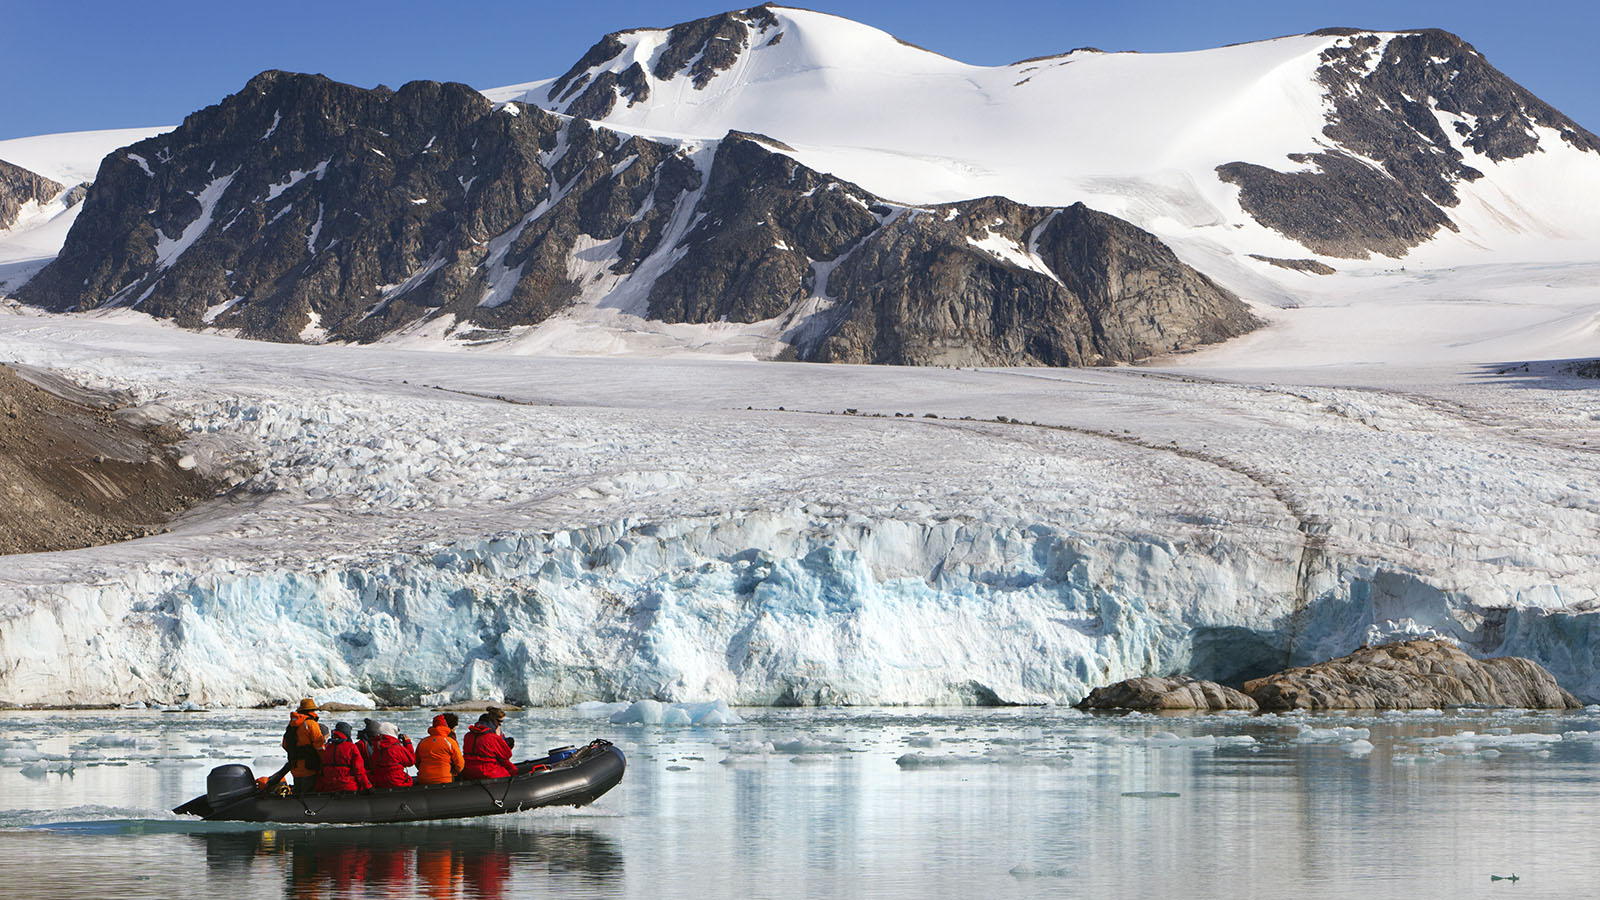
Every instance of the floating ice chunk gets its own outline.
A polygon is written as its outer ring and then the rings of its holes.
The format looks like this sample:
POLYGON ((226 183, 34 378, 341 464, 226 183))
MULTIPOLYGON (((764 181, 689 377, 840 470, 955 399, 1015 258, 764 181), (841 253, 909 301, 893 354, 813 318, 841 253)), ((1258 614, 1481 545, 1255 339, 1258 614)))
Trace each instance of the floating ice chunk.
POLYGON ((801 736, 788 741, 773 742, 772 746, 775 752, 798 754, 813 753, 826 753, 835 752, 845 749, 844 745, 834 742, 829 742, 801 736))
POLYGON ((1252 747, 1258 744, 1257 739, 1250 735, 1220 735, 1215 737, 1216 745, 1220 747, 1227 746, 1243 746, 1252 747))
POLYGON ((1488 759, 1496 758, 1502 755, 1501 751, 1492 748, 1488 748, 1481 751, 1479 755, 1483 758, 1488 759))
POLYGON ((133 701, 133 702, 122 704, 121 708, 127 710, 139 710, 146 709, 148 705, 141 701, 133 701))
POLYGON ((895 760, 896 764, 903 769, 932 768, 968 765, 985 765, 995 763, 995 758, 987 756, 966 756, 944 755, 934 756, 917 753, 904 754, 895 760))
POLYGON ((1592 731, 1584 730, 1582 731, 1571 731, 1563 732, 1561 736, 1565 741, 1577 741, 1600 742, 1600 731, 1592 731))
MULTIPOLYGON (((695 703, 664 704, 659 701, 646 699, 613 711, 608 719, 614 724, 636 724, 678 726, 692 725, 711 726, 742 724, 744 720, 733 712, 723 700, 695 703)), ((589 707, 598 711, 602 707, 589 707)))
POLYGON ((313 696, 320 706, 333 705, 363 710, 376 708, 377 704, 374 698, 360 691, 350 687, 341 686, 314 691, 313 696))
POLYGON ((1346 754, 1353 757, 1365 756, 1371 754, 1375 748, 1371 742, 1363 738, 1344 744, 1343 749, 1346 754))
POLYGON ((1381 715, 1388 718, 1436 718, 1445 716, 1444 711, 1439 709, 1412 709, 1410 710, 1384 710, 1381 715))
POLYGON ((1346 726, 1336 726, 1328 728, 1318 728, 1308 725, 1302 724, 1296 737, 1291 740, 1296 743, 1344 743, 1367 739, 1371 736, 1369 729, 1346 726))
POLYGON ((1429 749, 1468 752, 1491 746, 1536 747, 1563 741, 1564 735, 1536 733, 1498 734, 1480 734, 1470 730, 1454 734, 1412 739, 1411 743, 1418 745, 1425 750, 1429 749))
POLYGON ((921 735, 913 737, 908 741, 908 745, 915 748, 937 748, 941 746, 941 742, 937 737, 930 735, 921 735))
POLYGON ((658 701, 646 699, 635 702, 623 710, 612 715, 609 720, 613 724, 636 724, 657 725, 662 723, 665 709, 664 704, 658 701))

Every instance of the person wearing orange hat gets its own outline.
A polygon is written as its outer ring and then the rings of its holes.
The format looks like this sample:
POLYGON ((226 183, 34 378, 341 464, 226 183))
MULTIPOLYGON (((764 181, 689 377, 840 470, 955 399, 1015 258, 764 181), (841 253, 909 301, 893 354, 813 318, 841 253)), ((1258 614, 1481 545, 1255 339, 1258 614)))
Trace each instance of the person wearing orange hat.
POLYGON ((327 739, 327 732, 318 722, 318 706, 313 698, 304 698, 291 716, 283 736, 282 745, 289 757, 289 770, 293 778, 293 791, 298 794, 315 790, 315 783, 321 768, 321 755, 327 739))
POLYGON ((439 784, 452 782, 465 766, 464 756, 452 730, 447 715, 435 715, 426 738, 419 742, 415 750, 417 775, 415 780, 417 784, 439 784))

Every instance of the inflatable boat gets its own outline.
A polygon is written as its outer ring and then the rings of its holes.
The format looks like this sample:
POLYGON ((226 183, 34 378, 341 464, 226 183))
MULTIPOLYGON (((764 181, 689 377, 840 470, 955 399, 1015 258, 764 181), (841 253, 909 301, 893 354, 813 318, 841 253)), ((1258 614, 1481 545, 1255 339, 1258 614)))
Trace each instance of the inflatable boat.
POLYGON ((343 824, 394 823, 491 815, 549 806, 581 806, 589 804, 619 783, 627 766, 623 753, 607 741, 599 740, 574 751, 558 751, 543 759, 519 764, 517 774, 504 778, 353 792, 288 794, 279 789, 260 788, 249 766, 234 764, 215 767, 208 775, 206 793, 174 809, 174 813, 196 815, 207 820, 309 824, 326 823, 343 824))

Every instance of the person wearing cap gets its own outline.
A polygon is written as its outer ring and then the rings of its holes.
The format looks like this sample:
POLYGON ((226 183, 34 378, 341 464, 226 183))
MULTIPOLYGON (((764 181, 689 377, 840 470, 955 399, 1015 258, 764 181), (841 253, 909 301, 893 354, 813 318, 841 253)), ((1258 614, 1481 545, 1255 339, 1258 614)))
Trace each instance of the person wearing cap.
POLYGON ((366 717, 363 721, 363 728, 355 734, 357 747, 362 753, 363 761, 371 771, 374 753, 378 745, 380 737, 380 724, 377 720, 366 717))
POLYGON ((362 756, 353 739, 353 730, 350 723, 341 721, 336 724, 322 752, 321 769, 317 782, 317 791, 322 792, 352 792, 358 790, 366 790, 372 788, 362 756))
POLYGON ((379 734, 376 746, 372 752, 369 770, 372 786, 376 788, 389 788, 408 787, 413 784, 413 778, 404 770, 417 764, 417 759, 408 736, 399 733, 394 723, 384 722, 377 726, 379 734))
POLYGON ((463 779, 488 779, 506 777, 516 774, 511 761, 512 743, 500 734, 500 724, 504 717, 504 711, 492 706, 465 734, 462 744, 465 764, 461 775, 463 779))
POLYGON ((464 756, 453 732, 452 714, 435 715, 427 737, 418 743, 415 751, 417 772, 416 784, 440 784, 452 782, 464 769, 464 756))
POLYGON ((289 757, 289 773, 293 779, 293 792, 304 793, 314 789, 318 773, 321 767, 321 754, 326 742, 326 731, 318 721, 318 706, 313 698, 304 698, 292 713, 282 739, 282 745, 289 757))

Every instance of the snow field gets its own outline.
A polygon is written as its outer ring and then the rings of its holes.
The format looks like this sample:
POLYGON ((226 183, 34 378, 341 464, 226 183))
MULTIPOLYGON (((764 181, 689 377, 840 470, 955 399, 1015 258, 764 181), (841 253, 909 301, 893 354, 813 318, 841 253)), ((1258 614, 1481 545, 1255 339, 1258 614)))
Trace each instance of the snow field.
POLYGON ((56 703, 157 701, 237 705, 342 691, 346 702, 442 702, 471 698, 558 705, 580 701, 945 703, 1074 701, 1093 685, 1154 671, 1205 671, 1334 657, 1376 637, 1439 634, 1480 651, 1534 656, 1581 696, 1594 696, 1590 604, 1600 593, 1594 566, 1596 458, 1583 444, 1593 411, 1553 370, 1522 381, 1417 369, 1381 389, 1141 370, 909 370, 693 361, 528 359, 252 344, 141 325, 127 313, 107 319, 0 315, 0 359, 55 367, 88 385, 120 389, 196 434, 190 452, 202 466, 256 465, 238 498, 194 513, 166 536, 67 554, 14 558, 0 577, 0 650, 13 700, 56 703))

